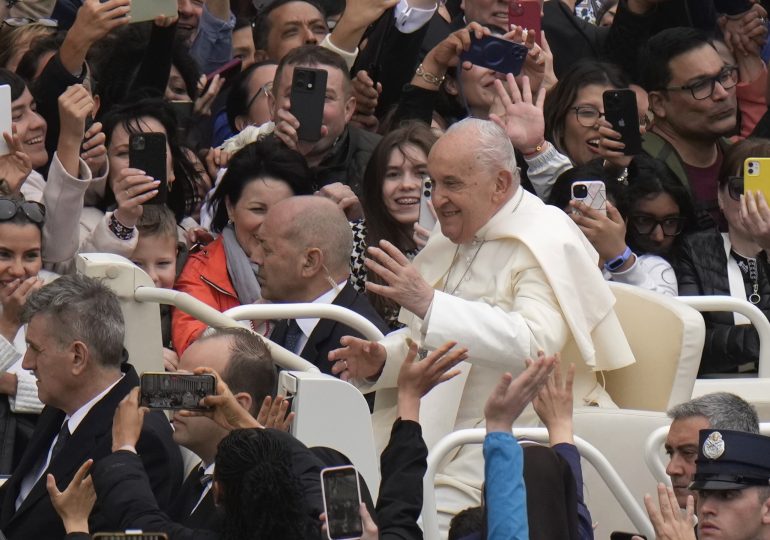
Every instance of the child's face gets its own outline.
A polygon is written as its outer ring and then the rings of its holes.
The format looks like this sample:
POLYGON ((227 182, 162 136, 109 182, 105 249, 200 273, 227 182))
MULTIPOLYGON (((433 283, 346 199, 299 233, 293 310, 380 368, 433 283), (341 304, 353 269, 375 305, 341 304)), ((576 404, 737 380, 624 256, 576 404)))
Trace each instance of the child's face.
POLYGON ((158 235, 144 236, 140 235, 135 250, 131 258, 132 262, 138 266, 148 274, 157 288, 173 288, 176 276, 176 267, 177 245, 176 238, 158 235))

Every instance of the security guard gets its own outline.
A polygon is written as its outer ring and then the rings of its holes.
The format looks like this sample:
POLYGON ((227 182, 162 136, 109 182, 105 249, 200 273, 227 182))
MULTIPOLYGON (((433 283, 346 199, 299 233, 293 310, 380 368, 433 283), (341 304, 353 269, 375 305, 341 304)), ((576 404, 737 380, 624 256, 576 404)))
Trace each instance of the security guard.
POLYGON ((700 431, 699 450, 694 480, 688 488, 698 493, 698 536, 700 540, 714 539, 727 540, 770 540, 770 437, 738 431, 706 429, 700 431))

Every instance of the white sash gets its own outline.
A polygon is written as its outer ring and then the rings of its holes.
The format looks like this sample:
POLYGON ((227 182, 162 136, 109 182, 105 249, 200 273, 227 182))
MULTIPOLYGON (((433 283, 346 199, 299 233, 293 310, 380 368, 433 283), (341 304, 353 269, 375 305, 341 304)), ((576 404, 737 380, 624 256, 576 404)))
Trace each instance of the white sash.
MULTIPOLYGON (((748 300, 746 294, 745 286, 742 273, 736 261, 731 255, 731 246, 728 233, 722 233, 723 243, 727 260, 727 268, 730 296, 744 300, 748 300)), ((734 320, 734 325, 744 325, 751 324, 748 318, 736 312, 733 312, 734 320)))

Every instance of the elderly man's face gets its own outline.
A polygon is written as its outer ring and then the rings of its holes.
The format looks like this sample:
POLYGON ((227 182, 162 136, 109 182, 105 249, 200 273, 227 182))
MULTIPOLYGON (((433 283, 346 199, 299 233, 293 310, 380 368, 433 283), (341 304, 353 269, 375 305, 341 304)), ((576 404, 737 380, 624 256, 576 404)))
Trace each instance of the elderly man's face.
POLYGON ((683 509, 686 505, 687 495, 696 495, 687 488, 692 481, 695 473, 699 442, 699 431, 711 427, 708 419, 703 416, 695 416, 672 421, 665 443, 665 448, 670 460, 666 470, 671 480, 678 503, 683 509))
POLYGON ((750 487, 740 490, 698 491, 698 536, 700 540, 758 540, 770 537, 770 500, 766 500, 761 489, 757 487, 750 487))
POLYGON ((428 159, 428 170, 434 184, 432 199, 443 234, 453 242, 458 244, 471 242, 477 232, 496 213, 502 202, 498 179, 500 172, 489 169, 479 162, 478 144, 469 143, 468 130, 446 134, 433 146, 428 159))
MULTIPOLYGON (((697 140, 714 139, 731 133, 736 127, 736 112, 737 108, 736 87, 725 89, 720 83, 716 83, 712 95, 704 99, 696 100, 690 90, 674 90, 652 93, 655 97, 653 109, 656 115, 661 117, 678 136, 697 140)), ((708 44, 673 58, 669 63, 672 79, 667 87, 690 86, 704 80, 719 75, 726 65, 715 49, 708 44)))
POLYGON ((285 216, 274 211, 269 211, 260 229, 259 236, 261 249, 256 250, 252 256, 252 260, 260 266, 257 278, 261 288, 262 297, 273 302, 287 302, 310 301, 302 298, 296 294, 302 289, 303 277, 304 249, 298 245, 296 238, 291 238, 290 216, 285 216))
POLYGON ((27 327, 26 335, 27 349, 22 364, 23 368, 32 372, 37 380, 38 398, 46 405, 61 409, 70 414, 74 411, 67 400, 72 394, 71 390, 73 382, 72 370, 72 356, 69 348, 61 344, 57 337, 51 333, 52 321, 48 315, 38 314, 33 316, 27 327))

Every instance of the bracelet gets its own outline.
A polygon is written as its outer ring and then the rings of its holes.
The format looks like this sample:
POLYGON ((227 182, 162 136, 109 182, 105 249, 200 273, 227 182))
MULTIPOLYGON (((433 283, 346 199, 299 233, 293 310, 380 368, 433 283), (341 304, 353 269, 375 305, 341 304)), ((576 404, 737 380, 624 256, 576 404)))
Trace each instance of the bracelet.
POLYGON ((110 217, 108 226, 110 230, 115 236, 121 240, 127 241, 132 239, 134 235, 134 228, 130 228, 125 226, 119 222, 113 213, 110 217))
POLYGON ((620 255, 606 262, 604 266, 605 269, 610 272, 614 272, 624 265, 633 255, 633 251, 627 245, 624 252, 620 255))
POLYGON ((415 75, 421 78, 429 84, 439 87, 443 83, 445 79, 445 75, 440 76, 440 77, 428 72, 424 71, 422 62, 416 70, 415 75))
POLYGON ((537 155, 543 151, 547 144, 547 140, 543 140, 540 144, 536 145, 536 146, 534 150, 530 152, 522 152, 522 155, 526 158, 537 155))

